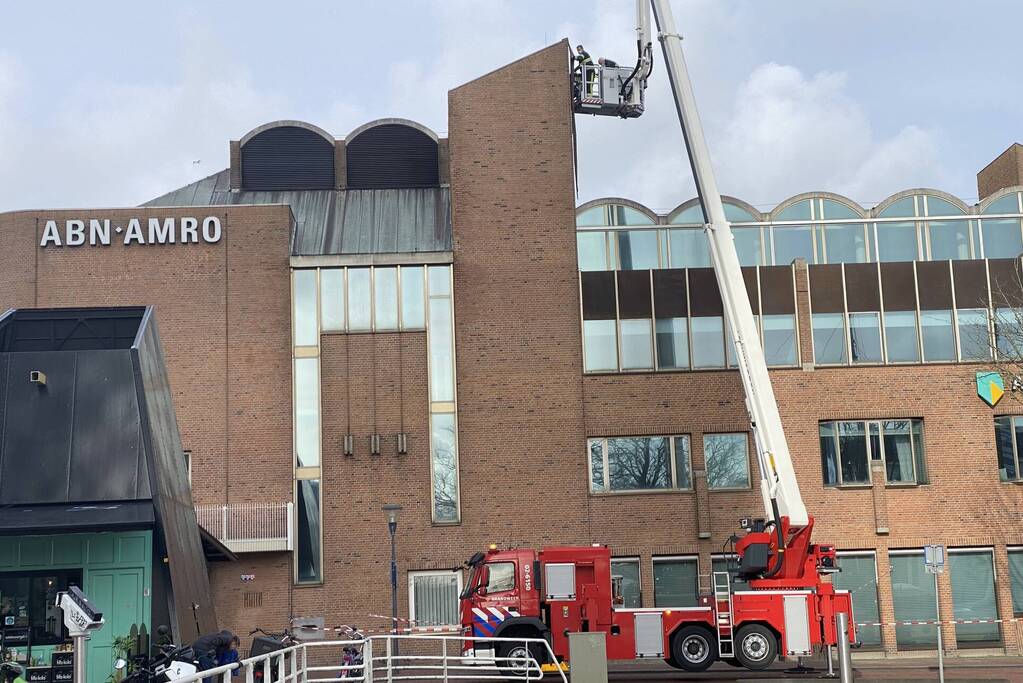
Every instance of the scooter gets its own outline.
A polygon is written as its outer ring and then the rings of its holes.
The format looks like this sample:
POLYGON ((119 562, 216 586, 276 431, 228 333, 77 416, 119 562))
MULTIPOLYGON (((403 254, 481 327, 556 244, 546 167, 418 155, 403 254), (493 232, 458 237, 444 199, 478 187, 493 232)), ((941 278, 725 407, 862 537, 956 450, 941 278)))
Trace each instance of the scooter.
MULTIPOLYGON (((346 645, 342 648, 342 666, 348 668, 343 668, 338 677, 339 680, 349 678, 362 678, 364 675, 363 663, 364 665, 363 648, 362 643, 346 645)), ((355 628, 347 628, 345 632, 345 638, 349 640, 354 640, 363 641, 365 636, 355 628)))
MULTIPOLYGON (((183 677, 190 676, 198 672, 198 662, 192 647, 181 647, 172 644, 157 646, 160 652, 154 657, 143 655, 132 659, 132 671, 126 678, 122 679, 122 683, 166 683, 183 677)), ((117 658, 114 667, 116 671, 123 671, 128 669, 129 662, 122 658, 117 658)))

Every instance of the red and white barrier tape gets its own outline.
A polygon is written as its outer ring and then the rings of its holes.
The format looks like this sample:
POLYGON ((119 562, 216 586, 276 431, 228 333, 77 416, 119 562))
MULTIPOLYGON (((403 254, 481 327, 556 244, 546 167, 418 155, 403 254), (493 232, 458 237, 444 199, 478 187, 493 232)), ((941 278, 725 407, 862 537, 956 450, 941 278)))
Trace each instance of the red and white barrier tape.
POLYGON ((908 626, 946 624, 981 624, 998 623, 1021 622, 1023 619, 1019 618, 1013 618, 1009 619, 981 619, 959 620, 946 620, 940 622, 936 620, 920 620, 908 621, 886 622, 864 622, 854 624, 858 627, 863 626, 879 627, 882 626, 908 626))

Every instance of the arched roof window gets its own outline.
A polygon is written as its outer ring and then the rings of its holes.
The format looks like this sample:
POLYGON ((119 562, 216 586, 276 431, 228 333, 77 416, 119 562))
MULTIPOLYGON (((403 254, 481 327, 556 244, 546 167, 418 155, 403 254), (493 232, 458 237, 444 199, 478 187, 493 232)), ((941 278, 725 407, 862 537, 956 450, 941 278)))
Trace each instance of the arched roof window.
POLYGON ((623 226, 656 225, 657 221, 656 214, 639 204, 625 200, 594 200, 583 205, 577 210, 576 227, 623 226))
POLYGON ((347 188, 352 189, 380 189, 437 187, 440 183, 438 159, 439 155, 437 136, 420 124, 409 121, 389 119, 370 123, 360 127, 346 138, 347 188))
POLYGON ((331 189, 335 187, 334 154, 334 141, 325 132, 314 126, 300 122, 285 121, 264 125, 247 134, 240 142, 242 181, 242 189, 258 191, 331 189))

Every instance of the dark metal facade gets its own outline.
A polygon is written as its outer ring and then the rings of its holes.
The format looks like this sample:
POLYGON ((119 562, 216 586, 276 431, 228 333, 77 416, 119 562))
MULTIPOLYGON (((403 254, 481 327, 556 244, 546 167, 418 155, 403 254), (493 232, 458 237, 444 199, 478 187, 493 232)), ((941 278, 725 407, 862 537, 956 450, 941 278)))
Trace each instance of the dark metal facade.
POLYGON ((242 181, 244 189, 261 191, 284 190, 304 190, 331 189, 335 188, 334 144, 316 132, 295 126, 278 126, 259 133, 246 142, 241 148, 242 181))

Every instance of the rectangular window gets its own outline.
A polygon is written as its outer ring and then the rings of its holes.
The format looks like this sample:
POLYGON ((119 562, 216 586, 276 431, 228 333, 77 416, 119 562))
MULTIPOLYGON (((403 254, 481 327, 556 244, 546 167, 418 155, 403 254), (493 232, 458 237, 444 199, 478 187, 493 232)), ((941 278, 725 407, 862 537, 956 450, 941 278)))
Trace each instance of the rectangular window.
POLYGON ((737 557, 734 555, 717 555, 712 557, 712 572, 725 572, 729 573, 733 592, 738 591, 746 591, 752 589, 746 580, 736 580, 739 566, 737 557))
POLYGON ((192 452, 188 450, 184 450, 183 455, 189 484, 191 485, 192 479, 192 452))
POLYGON ((866 263, 869 259, 864 224, 836 224, 823 226, 823 232, 825 236, 828 263, 866 263))
POLYGON ((644 369, 653 369, 653 351, 651 333, 651 321, 647 319, 620 320, 621 344, 621 366, 623 370, 644 369))
POLYGON ((348 286, 347 303, 349 331, 370 331, 372 323, 372 297, 370 268, 352 268, 347 271, 348 286))
POLYGON ((884 462, 887 485, 926 483, 922 429, 922 419, 898 419, 897 420, 820 422, 819 427, 823 479, 825 486, 864 485, 870 483, 870 459, 884 462))
POLYGON ((297 526, 296 553, 296 575, 298 583, 319 583, 322 579, 321 533, 320 526, 321 515, 320 508, 320 483, 318 479, 296 481, 297 492, 296 511, 297 526))
POLYGON ((577 233, 578 266, 580 271, 604 271, 609 270, 607 251, 607 233, 602 231, 585 231, 577 233))
POLYGON ((418 627, 446 626, 456 626, 460 625, 459 610, 459 597, 462 587, 462 571, 438 570, 436 571, 409 571, 408 576, 409 598, 409 618, 418 627))
POLYGON ((751 266, 764 265, 763 258, 761 227, 736 227, 732 226, 732 231, 734 238, 734 244, 738 254, 740 266, 751 266))
POLYGON ((705 434, 703 438, 704 456, 706 465, 708 488, 712 490, 729 489, 741 489, 750 488, 748 446, 748 436, 744 433, 732 434, 705 434))
POLYGON ((1021 238, 1020 221, 1016 219, 986 219, 981 221, 982 227, 984 251, 984 258, 1017 258, 1023 251, 1023 238, 1021 238))
POLYGON ((1016 618, 1023 617, 1023 548, 1008 548, 1008 561, 1010 584, 1012 597, 1013 615, 1016 618))
POLYGON ((988 313, 987 309, 958 309, 957 311, 960 352, 960 359, 964 361, 973 360, 986 360, 991 358, 991 348, 989 336, 988 313))
POLYGON ((588 443, 591 491, 596 492, 610 491, 689 490, 692 486, 689 440, 687 435, 671 437, 624 437, 601 439, 591 439, 588 443))
POLYGON ((882 363, 882 351, 880 327, 880 314, 876 312, 860 312, 858 313, 849 313, 850 338, 851 342, 851 356, 853 364, 864 363, 882 363))
POLYGON ((454 369, 451 308, 452 304, 451 299, 444 297, 438 298, 430 297, 429 302, 429 332, 428 336, 431 402, 447 402, 454 401, 454 369))
MULTIPOLYGON (((890 578, 894 608, 895 622, 924 621, 932 621, 936 619, 936 606, 933 575, 926 572, 922 551, 912 551, 908 553, 893 551, 890 555, 890 578)), ((932 648, 936 646, 936 630, 934 625, 896 625, 897 645, 899 649, 911 649, 932 648)))
POLYGON ((617 232, 619 260, 621 270, 640 270, 655 269, 659 267, 658 234, 656 230, 630 230, 617 232))
POLYGON ((1018 362, 1023 356, 1021 330, 1023 330, 1023 309, 1013 308, 996 308, 993 317, 997 355, 999 359, 1018 362))
POLYGON ((896 223, 876 223, 878 261, 884 262, 905 262, 918 260, 918 247, 916 229, 916 224, 912 222, 900 222, 896 223))
POLYGON ((325 332, 340 332, 345 330, 344 295, 344 270, 339 268, 333 269, 324 269, 320 271, 320 322, 321 330, 325 332))
POLYGON ((320 414, 319 389, 319 358, 295 358, 294 363, 294 446, 297 467, 313 467, 319 465, 320 414))
POLYGON ((401 306, 402 330, 414 330, 425 329, 425 293, 424 268, 420 266, 401 268, 401 306))
POLYGON ((613 371, 618 371, 618 356, 615 320, 584 320, 583 325, 583 335, 586 372, 613 371))
POLYGON ((778 226, 772 228, 775 265, 789 265, 797 258, 803 258, 807 264, 814 264, 814 251, 811 230, 810 226, 778 226))
POLYGON ((674 369, 689 368, 688 318, 679 317, 677 318, 659 318, 655 320, 656 335, 657 365, 659 369, 674 369))
POLYGON ((692 356, 694 368, 721 368, 725 366, 724 332, 722 317, 697 317, 691 318, 692 334, 692 356))
POLYGON ((766 363, 772 367, 793 366, 798 365, 796 326, 795 316, 788 314, 769 314, 762 317, 764 351, 766 363))
POLYGON ((1011 416, 999 416, 994 419, 996 448, 998 461, 999 477, 1001 481, 1017 481, 1021 478, 1019 462, 1019 452, 1023 444, 1023 418, 1011 416))
POLYGON ((923 310, 920 314, 920 318, 923 341, 924 362, 956 361, 953 315, 951 310, 923 310))
MULTIPOLYGON (((993 554, 992 550, 964 550, 950 549, 948 556, 955 620, 981 620, 991 622, 998 619, 993 554)), ((990 645, 1001 642, 1001 632, 999 623, 982 623, 976 624, 956 623, 956 641, 960 647, 974 645, 990 645)))
POLYGON ((66 570, 49 570, 34 572, 0 573, 0 632, 9 627, 12 631, 28 632, 28 639, 32 646, 52 645, 64 642, 68 639, 60 609, 56 607, 58 592, 65 591, 72 585, 82 587, 82 571, 78 569, 66 570))
POLYGON ((700 267, 711 267, 711 261, 708 241, 704 229, 692 228, 690 229, 674 229, 669 231, 670 251, 671 268, 700 267))
POLYGON ((928 224, 930 240, 931 260, 958 260, 971 258, 970 221, 933 221, 928 224))
POLYGON ((696 557, 654 557, 652 562, 654 585, 654 606, 661 607, 680 608, 697 606, 698 596, 698 561, 696 557))
POLYGON ((293 270, 294 346, 318 346, 317 297, 317 270, 293 270))
POLYGON ((451 292, 451 271, 450 267, 446 265, 440 266, 428 266, 428 292, 429 296, 450 296, 451 292))
POLYGON ((611 577, 621 577, 623 602, 622 607, 627 608, 638 608, 642 606, 640 574, 640 562, 638 558, 615 558, 611 560, 611 577))
POLYGON ((846 345, 844 315, 840 313, 814 313, 812 317, 814 352, 815 365, 831 365, 844 364, 846 360, 846 345))
POLYGON ((379 330, 398 330, 398 299, 397 268, 375 268, 373 274, 374 278, 374 329, 379 330))
MULTIPOLYGON (((849 591, 852 599, 853 612, 856 622, 874 624, 880 622, 879 613, 877 577, 875 556, 874 552, 860 553, 847 553, 839 552, 838 557, 839 573, 832 574, 832 582, 836 589, 849 591)), ((873 625, 856 627, 858 639, 866 646, 881 646, 881 627, 873 625)))
POLYGON ((903 362, 919 362, 920 358, 919 349, 919 341, 917 329, 917 316, 915 311, 889 311, 884 313, 885 342, 888 362, 894 363, 903 362))
POLYGON ((459 519, 458 497, 457 441, 455 415, 451 413, 436 413, 431 416, 431 435, 434 520, 438 522, 455 522, 459 519))

